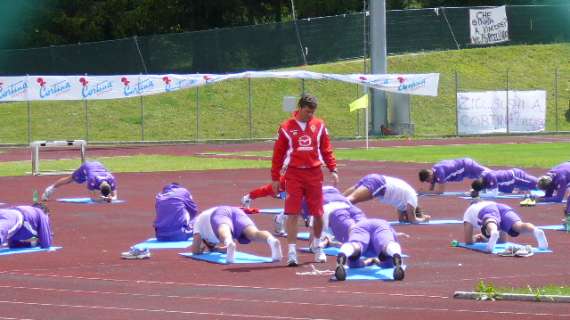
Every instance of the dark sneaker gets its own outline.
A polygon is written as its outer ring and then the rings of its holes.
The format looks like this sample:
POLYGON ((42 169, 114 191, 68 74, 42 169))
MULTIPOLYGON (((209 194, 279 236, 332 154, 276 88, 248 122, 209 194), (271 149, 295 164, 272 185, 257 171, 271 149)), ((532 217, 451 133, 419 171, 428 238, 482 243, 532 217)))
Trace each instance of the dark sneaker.
POLYGON ((403 280, 405 275, 404 268, 403 270, 402 263, 402 259, 400 255, 401 254, 394 254, 392 258, 394 266, 394 270, 393 274, 394 280, 399 281, 403 280))
POLYGON ((343 253, 339 253, 337 257, 337 265, 335 271, 335 276, 336 280, 341 281, 342 281, 346 280, 346 276, 347 276, 345 267, 347 259, 346 255, 343 253))

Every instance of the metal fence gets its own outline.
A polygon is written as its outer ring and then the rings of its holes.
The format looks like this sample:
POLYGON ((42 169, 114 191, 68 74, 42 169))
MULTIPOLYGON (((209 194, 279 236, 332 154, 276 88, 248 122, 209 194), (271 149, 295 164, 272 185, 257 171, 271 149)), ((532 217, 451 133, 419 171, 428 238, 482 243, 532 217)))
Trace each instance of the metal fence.
MULTIPOLYGON (((191 32, 136 37, 110 41, 18 50, 0 50, 0 75, 74 75, 87 73, 93 75, 153 73, 225 73, 249 70, 264 70, 308 64, 326 63, 366 56, 368 17, 361 13, 337 16, 305 19, 294 22, 279 23, 191 32)), ((429 50, 444 50, 470 47, 469 20, 469 7, 411 10, 396 10, 387 12, 387 45, 389 54, 396 54, 429 50)), ((570 42, 570 5, 562 6, 508 6, 510 44, 527 44, 565 42, 570 42)))
MULTIPOLYGON (((9 121, 0 128, 0 144, 25 144, 35 140, 55 140, 82 139, 92 142, 182 141, 270 139, 275 136, 278 124, 289 115, 282 110, 283 96, 298 96, 304 91, 314 94, 319 98, 318 116, 324 118, 333 138, 352 138, 365 135, 365 115, 363 110, 350 114, 347 104, 363 94, 363 89, 356 85, 332 81, 269 79, 241 79, 160 95, 129 99, 74 102, 65 101, 0 104, 0 117, 9 121)), ((457 134, 457 113, 456 102, 457 92, 496 90, 545 90, 547 95, 546 132, 570 131, 570 65, 554 70, 534 70, 532 74, 524 74, 516 70, 495 71, 491 68, 482 69, 475 73, 452 70, 441 72, 439 95, 435 97, 412 96, 412 118, 415 128, 415 134, 421 136, 452 136, 457 134), (502 85, 497 87, 497 78, 502 85)))

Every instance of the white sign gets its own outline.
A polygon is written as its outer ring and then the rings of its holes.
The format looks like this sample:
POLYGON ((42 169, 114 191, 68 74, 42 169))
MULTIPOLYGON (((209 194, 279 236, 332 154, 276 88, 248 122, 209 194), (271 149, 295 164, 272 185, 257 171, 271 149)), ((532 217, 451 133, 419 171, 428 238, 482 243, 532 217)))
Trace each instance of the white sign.
MULTIPOLYGON (((461 92, 457 93, 458 131, 461 135, 475 134, 502 133, 507 133, 507 91, 486 91, 484 92, 461 92)), ((534 91, 508 91, 508 128, 510 133, 540 132, 545 130, 546 104, 546 91, 542 90, 534 91)))
POLYGON ((504 6, 486 9, 470 9, 470 30, 471 42, 472 44, 483 45, 504 42, 509 40, 508 29, 508 20, 506 14, 506 7, 504 6))
POLYGON ((44 76, 0 77, 0 101, 69 100, 98 100, 127 98, 165 93, 219 82, 232 79, 255 78, 271 78, 329 80, 333 80, 357 84, 389 92, 417 95, 437 96, 439 73, 418 74, 328 74, 304 71, 261 72, 246 72, 231 74, 185 74, 139 75, 97 76, 44 76))

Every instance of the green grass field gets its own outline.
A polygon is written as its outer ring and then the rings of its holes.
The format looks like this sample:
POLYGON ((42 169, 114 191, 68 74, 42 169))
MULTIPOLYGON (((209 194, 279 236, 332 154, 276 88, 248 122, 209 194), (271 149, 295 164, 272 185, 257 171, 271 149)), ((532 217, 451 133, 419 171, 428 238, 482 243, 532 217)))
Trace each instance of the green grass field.
MULTIPOLYGON (((251 79, 251 129, 249 117, 248 80, 234 80, 172 93, 131 99, 91 101, 86 104, 79 101, 33 102, 29 106, 25 103, 0 103, 0 116, 6 125, 0 127, 0 144, 24 144, 34 140, 87 139, 91 141, 139 141, 174 140, 267 138, 274 136, 277 126, 288 114, 281 110, 283 96, 298 96, 303 89, 318 96, 320 103, 318 115, 325 119, 333 137, 352 137, 364 134, 363 112, 349 113, 347 105, 362 94, 362 89, 355 85, 332 81, 308 81, 280 79, 251 79), (32 133, 28 138, 28 124, 32 133), (28 111, 32 117, 28 123, 28 111)), ((459 91, 502 90, 508 87, 515 90, 538 89, 547 90, 547 130, 554 130, 557 117, 560 130, 570 130, 570 124, 564 117, 570 97, 570 43, 549 45, 511 46, 422 53, 388 57, 388 73, 440 73, 439 97, 412 96, 412 116, 417 135, 455 135, 455 109, 456 83, 459 91), (554 96, 556 82, 558 97, 554 96), (555 82, 556 69, 559 79, 555 82), (556 104, 559 110, 556 116, 556 104)), ((321 65, 291 68, 328 73, 363 73, 363 63, 361 59, 321 65)))
MULTIPOLYGON (((534 144, 481 144, 438 146, 424 146, 363 149, 341 149, 334 151, 339 160, 392 161, 398 162, 431 163, 446 159, 465 157, 470 157, 487 166, 499 166, 528 168, 533 167, 547 169, 566 161, 570 161, 570 143, 536 143, 534 144)), ((92 159, 103 162, 107 168, 113 172, 148 172, 225 169, 260 168, 269 168, 271 151, 247 152, 235 153, 240 155, 267 156, 267 160, 251 159, 253 160, 208 158, 187 156, 145 155, 99 158, 92 159)), ((0 162, 0 176, 20 176, 25 175, 31 171, 31 161, 14 161, 12 162, 0 162)), ((40 164, 42 171, 53 171, 72 170, 80 165, 80 159, 67 159, 65 160, 42 160, 40 164)))

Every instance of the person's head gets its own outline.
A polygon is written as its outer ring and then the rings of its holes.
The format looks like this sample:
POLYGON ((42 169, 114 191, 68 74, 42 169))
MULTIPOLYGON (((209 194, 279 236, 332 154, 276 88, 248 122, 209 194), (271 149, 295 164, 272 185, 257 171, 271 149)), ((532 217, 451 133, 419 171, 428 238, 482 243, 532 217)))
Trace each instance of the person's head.
POLYGON ((552 177, 548 175, 540 176, 537 182, 537 187, 542 190, 546 190, 547 189, 551 186, 552 182, 552 177))
POLYGON ((111 194, 111 188, 110 184, 106 181, 103 181, 100 185, 100 191, 102 195, 102 196, 107 197, 111 194))
POLYGON ((483 188, 483 182, 482 178, 481 178, 474 180, 471 185, 473 191, 480 192, 483 188))
POLYGON ((431 183, 433 175, 432 171, 427 169, 423 169, 419 171, 419 178, 420 182, 427 182, 431 183))
POLYGON ((318 104, 317 99, 315 96, 308 94, 303 94, 298 102, 298 106, 297 119, 304 122, 309 121, 313 116, 318 104))

